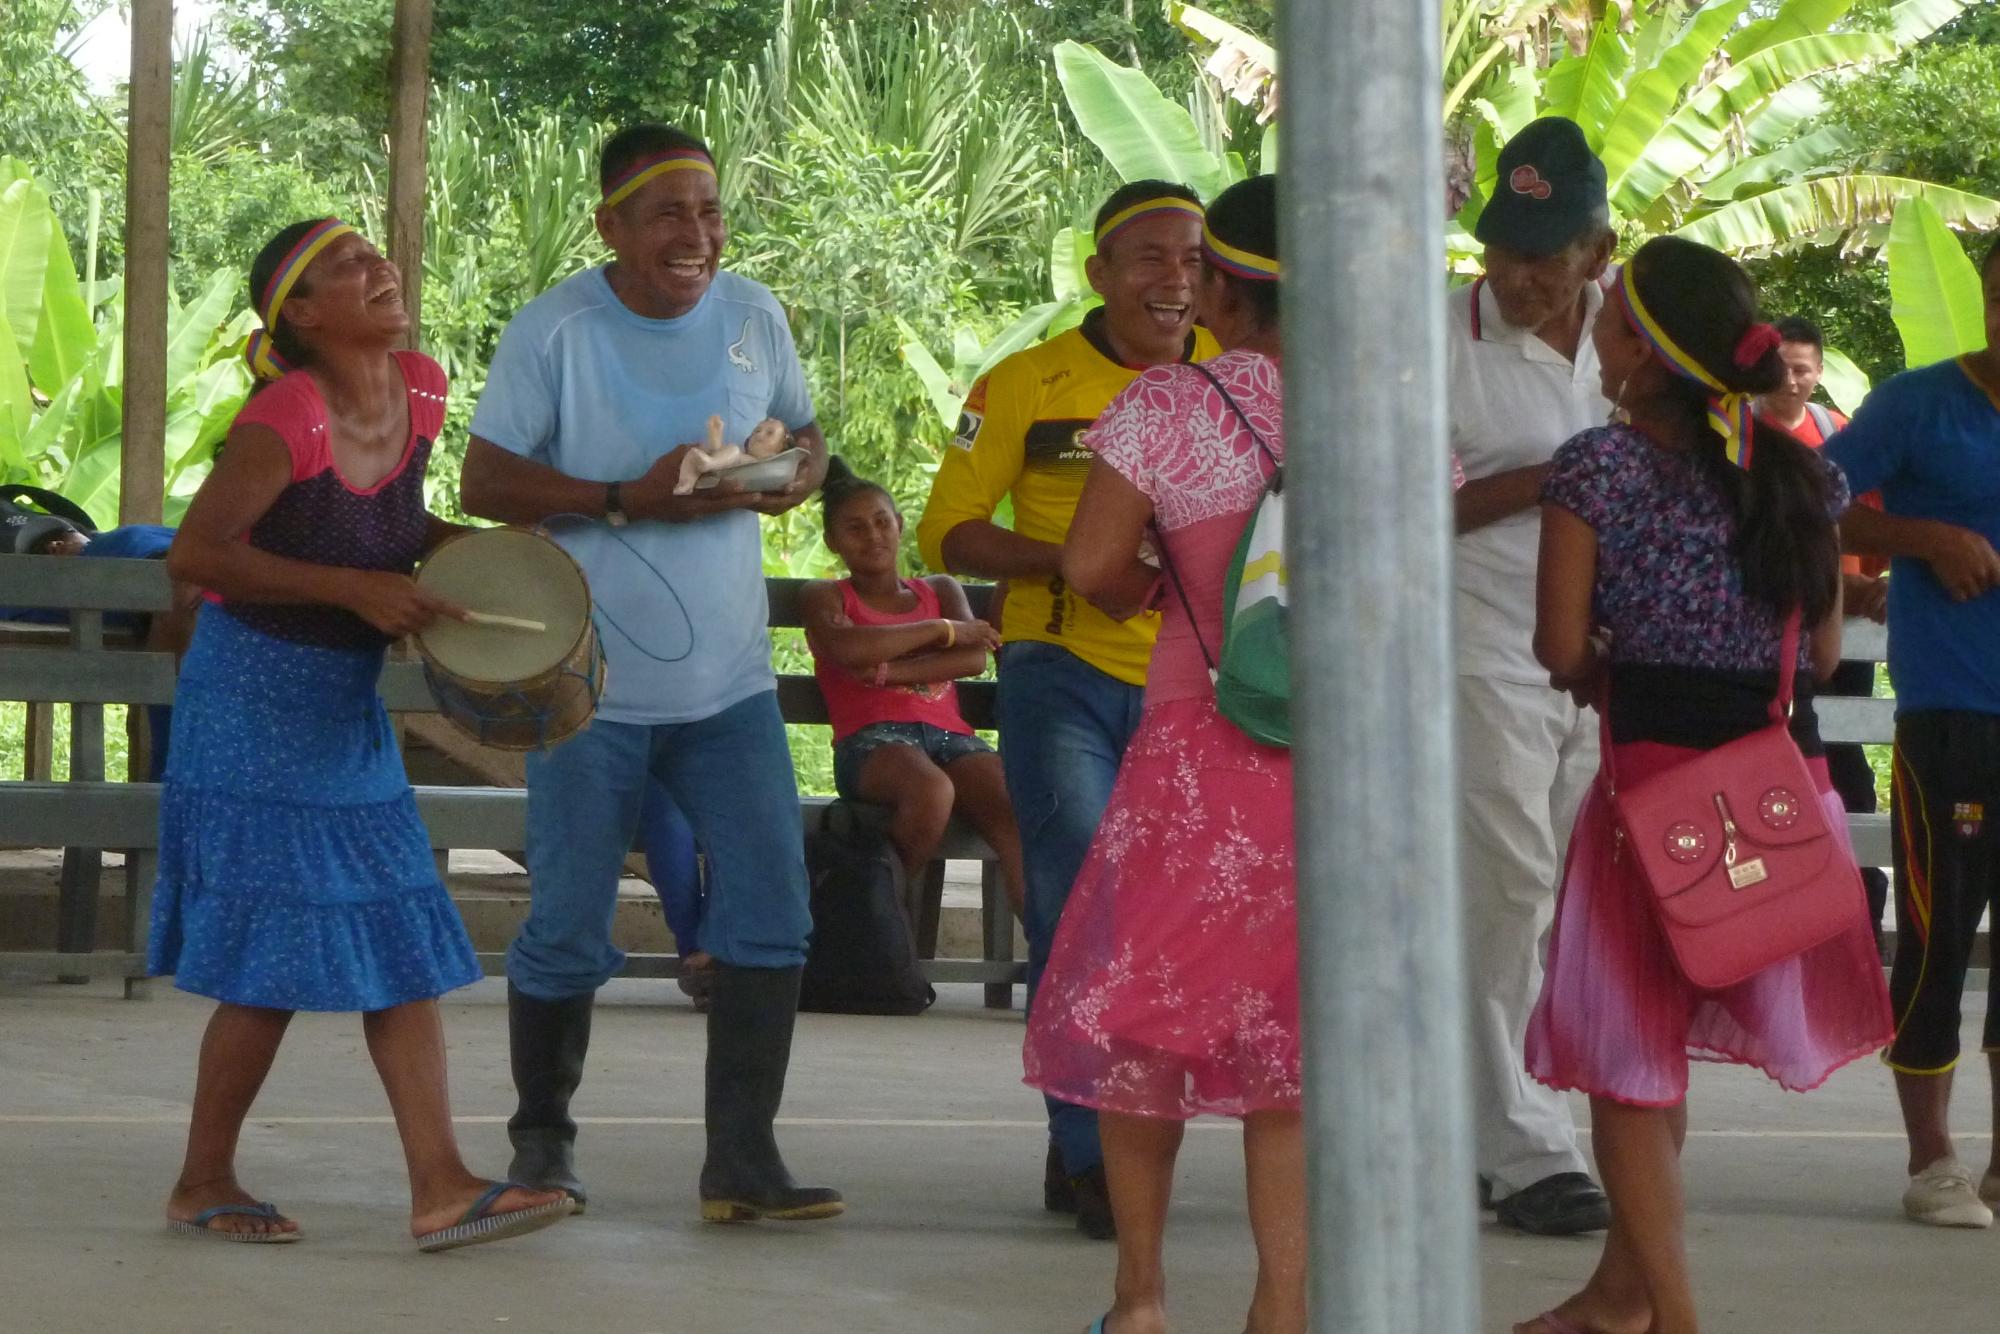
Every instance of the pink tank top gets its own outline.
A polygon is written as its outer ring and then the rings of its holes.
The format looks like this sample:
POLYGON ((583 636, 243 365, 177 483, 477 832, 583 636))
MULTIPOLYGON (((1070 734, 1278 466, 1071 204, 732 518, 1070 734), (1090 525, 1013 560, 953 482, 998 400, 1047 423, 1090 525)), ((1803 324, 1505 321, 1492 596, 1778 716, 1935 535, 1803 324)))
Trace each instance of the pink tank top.
MULTIPOLYGON (((955 683, 950 681, 925 685, 892 685, 878 687, 815 654, 815 676, 825 700, 835 742, 878 723, 926 723, 952 733, 969 734, 973 731, 959 713, 955 683)), ((902 582, 916 597, 916 607, 907 613, 883 613, 868 606, 856 593, 850 580, 839 581, 843 613, 856 626, 901 625, 942 618, 941 606, 936 592, 926 580, 911 578, 902 582)))

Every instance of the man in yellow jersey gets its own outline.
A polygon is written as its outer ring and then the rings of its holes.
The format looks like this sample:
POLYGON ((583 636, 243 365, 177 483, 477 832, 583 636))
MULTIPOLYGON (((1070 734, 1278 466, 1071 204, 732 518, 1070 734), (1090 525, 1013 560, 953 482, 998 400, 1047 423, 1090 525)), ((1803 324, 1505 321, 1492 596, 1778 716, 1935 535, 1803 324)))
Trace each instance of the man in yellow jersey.
MULTIPOLYGON (((1148 366, 1208 358, 1219 350, 1210 335, 1195 327, 1194 293, 1201 270, 1201 206, 1191 189, 1163 181, 1138 181, 1121 188, 1100 209, 1087 277, 1104 302, 1079 328, 1007 358, 973 387, 917 529, 923 558, 934 569, 1006 581, 997 709, 1007 784, 1021 830, 1025 858, 1030 998, 1046 961, 1062 908, 1101 818, 1129 739, 1138 722, 1158 614, 1116 622, 1064 587, 1059 559, 1091 459, 1078 436, 1148 366), (992 522, 998 504, 1013 495, 1014 528, 992 522)), ((1049 1100, 1050 1145, 1043 1186, 1047 1209, 1076 1214, 1078 1231, 1102 1240, 1114 1235, 1094 1111, 1049 1100)))

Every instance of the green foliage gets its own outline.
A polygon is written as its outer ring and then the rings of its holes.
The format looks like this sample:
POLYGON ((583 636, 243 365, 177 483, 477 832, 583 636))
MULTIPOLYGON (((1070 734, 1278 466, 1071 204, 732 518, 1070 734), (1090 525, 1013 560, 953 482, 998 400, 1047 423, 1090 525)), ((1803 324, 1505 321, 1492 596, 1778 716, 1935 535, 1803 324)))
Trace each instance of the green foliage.
POLYGON ((1906 365, 1924 366, 1985 347, 1984 303, 1978 271, 1930 203, 1913 198, 1898 209, 1886 248, 1893 304, 1891 313, 1904 339, 1906 365))
MULTIPOLYGON (((26 481, 58 489, 104 522, 117 514, 122 435, 123 301, 120 283, 96 283, 88 294, 76 274, 46 193, 18 162, 0 161, 0 337, 14 342, 18 356, 0 356, 0 481, 26 481)), ((186 302, 170 301, 167 344, 166 509, 170 523, 184 509, 249 388, 249 376, 238 355, 251 321, 237 312, 242 276, 220 269, 186 302)))

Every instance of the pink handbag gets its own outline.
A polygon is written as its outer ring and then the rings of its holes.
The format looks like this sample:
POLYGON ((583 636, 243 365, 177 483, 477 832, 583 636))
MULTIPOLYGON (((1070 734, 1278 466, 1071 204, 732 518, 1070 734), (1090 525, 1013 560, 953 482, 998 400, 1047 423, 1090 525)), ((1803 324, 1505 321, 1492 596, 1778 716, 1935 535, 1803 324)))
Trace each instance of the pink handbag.
POLYGON ((1771 704, 1769 726, 1621 790, 1617 786, 1608 718, 1603 723, 1602 777, 1619 826, 1621 850, 1629 849, 1655 901, 1660 923, 1683 975, 1697 988, 1719 990, 1824 943, 1865 919, 1865 894, 1853 856, 1827 821, 1817 784, 1789 730, 1801 620, 1795 611, 1784 630, 1778 694, 1771 704))

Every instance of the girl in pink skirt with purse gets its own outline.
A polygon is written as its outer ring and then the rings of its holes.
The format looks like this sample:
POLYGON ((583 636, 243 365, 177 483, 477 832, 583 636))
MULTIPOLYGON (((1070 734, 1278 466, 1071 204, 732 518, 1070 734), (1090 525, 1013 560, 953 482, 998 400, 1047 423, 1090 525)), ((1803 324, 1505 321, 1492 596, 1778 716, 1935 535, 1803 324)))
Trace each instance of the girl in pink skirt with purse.
POLYGON ((1556 685, 1606 710, 1605 771, 1584 804, 1571 839, 1543 987, 1527 1036, 1527 1068, 1544 1084, 1590 1095, 1594 1150, 1613 1209, 1603 1255, 1586 1286, 1554 1310, 1516 1327, 1517 1334, 1692 1334, 1698 1327, 1685 1243, 1681 1166, 1690 1058, 1751 1065, 1792 1091, 1816 1088, 1838 1067, 1883 1046, 1893 1027, 1840 800, 1829 783, 1810 700, 1810 680, 1830 674, 1840 655, 1838 516, 1849 496, 1840 471, 1780 429, 1751 422, 1747 399, 1783 381, 1776 329, 1757 321, 1757 292, 1742 268, 1716 251, 1671 237, 1640 248, 1609 295, 1592 335, 1618 422, 1580 435, 1559 450, 1545 486, 1535 651, 1556 685), (1805 948, 1759 964, 1753 921, 1796 921, 1809 912, 1832 925, 1805 948), (1695 785, 1691 775, 1724 768, 1755 737, 1784 763, 1695 785), (1688 817, 1649 824, 1642 805, 1648 789, 1684 802, 1688 817), (1717 958, 1737 962, 1727 985, 1716 985, 1717 958), (1756 903, 1769 919, 1718 916, 1756 903))

